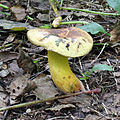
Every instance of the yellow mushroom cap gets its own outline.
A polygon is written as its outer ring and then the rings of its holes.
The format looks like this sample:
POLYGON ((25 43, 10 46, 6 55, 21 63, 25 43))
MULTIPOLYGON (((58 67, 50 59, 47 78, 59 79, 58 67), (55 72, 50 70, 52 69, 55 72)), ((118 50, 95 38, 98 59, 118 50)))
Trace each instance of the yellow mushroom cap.
POLYGON ((41 46, 50 51, 52 51, 60 54, 67 57, 76 57, 83 56, 89 53, 93 46, 93 40, 91 36, 86 32, 78 28, 74 27, 69 27, 71 28, 54 29, 38 29, 40 28, 29 30, 27 33, 28 38, 30 42, 38 46, 41 46))

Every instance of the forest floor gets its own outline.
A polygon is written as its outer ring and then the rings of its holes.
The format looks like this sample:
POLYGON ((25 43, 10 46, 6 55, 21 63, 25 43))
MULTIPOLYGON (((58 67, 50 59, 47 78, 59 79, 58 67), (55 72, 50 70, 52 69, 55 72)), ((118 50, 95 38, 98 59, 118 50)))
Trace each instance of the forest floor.
MULTIPOLYGON (((64 94, 58 90, 52 81, 49 71, 49 67, 48 63, 47 52, 44 48, 33 45, 28 41, 26 34, 28 30, 48 24, 51 24, 55 16, 55 15, 50 5, 48 0, 1 0, 0 3, 4 5, 8 6, 8 9, 0 7, 0 69, 0 107, 10 106, 16 104, 24 103, 36 100, 43 100, 52 97, 60 96, 64 94), (34 18, 31 21, 28 17, 34 18), (38 72, 39 76, 35 77, 38 72)), ((88 78, 82 81, 87 90, 92 90, 98 88, 102 91, 96 94, 82 94, 72 97, 73 96, 66 98, 53 100, 48 102, 44 102, 37 104, 9 110, 4 111, 0 113, 1 120, 68 120, 120 120, 120 43, 119 45, 120 39, 116 39, 112 42, 110 37, 106 34, 99 33, 90 35, 93 37, 94 42, 94 46, 90 53, 83 57, 77 58, 70 58, 69 61, 72 70, 78 78, 82 78, 84 74, 88 78), (105 70, 99 70, 95 71, 88 76, 85 73, 93 68, 92 67, 98 64, 110 65, 113 69, 113 71, 105 70)), ((119 17, 110 15, 106 15, 94 14, 85 12, 68 10, 59 10, 59 12, 62 17, 62 21, 78 21, 95 22, 99 24, 109 33, 113 30, 119 21, 119 17)), ((92 11, 105 12, 111 13, 116 12, 109 6, 105 0, 97 0, 93 1, 85 0, 64 0, 62 6, 67 7, 83 9, 88 9, 92 11)), ((84 26, 81 24, 68 24, 66 25, 60 25, 59 28, 75 26, 73 27, 84 26)), ((113 36, 116 34, 114 32, 113 36)))

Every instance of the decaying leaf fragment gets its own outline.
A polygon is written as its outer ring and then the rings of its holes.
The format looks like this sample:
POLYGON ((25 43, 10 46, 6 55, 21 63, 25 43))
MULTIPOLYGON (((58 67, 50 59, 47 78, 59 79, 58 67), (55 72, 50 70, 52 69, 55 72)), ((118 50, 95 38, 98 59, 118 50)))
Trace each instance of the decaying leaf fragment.
POLYGON ((51 97, 56 97, 54 96, 58 94, 58 89, 56 88, 51 80, 51 79, 50 75, 46 75, 42 74, 41 75, 37 77, 32 81, 34 81, 36 85, 36 89, 33 91, 36 96, 41 100, 47 99, 51 97))
POLYGON ((10 8, 11 11, 14 15, 17 21, 23 20, 24 19, 26 15, 25 10, 24 8, 18 5, 16 6, 14 6, 10 8))
POLYGON ((120 43, 120 23, 118 23, 118 25, 109 33, 111 34, 110 41, 113 43, 120 43))
POLYGON ((0 27, 3 27, 3 29, 8 29, 16 31, 22 31, 27 29, 30 30, 28 29, 33 29, 34 27, 29 25, 28 23, 24 23, 12 21, 8 20, 10 21, 6 20, 0 19, 0 27))
POLYGON ((29 81, 28 78, 31 76, 28 74, 25 75, 17 77, 12 83, 11 81, 11 84, 7 87, 7 91, 10 95, 10 101, 11 103, 15 103, 16 102, 16 98, 19 97, 24 96, 22 95, 26 95, 24 94, 32 90, 36 87, 35 83, 33 81, 29 81))
POLYGON ((31 57, 25 52, 21 49, 19 49, 19 55, 17 61, 19 67, 23 69, 26 73, 30 73, 31 74, 37 71, 37 69, 36 65, 33 61, 31 57))

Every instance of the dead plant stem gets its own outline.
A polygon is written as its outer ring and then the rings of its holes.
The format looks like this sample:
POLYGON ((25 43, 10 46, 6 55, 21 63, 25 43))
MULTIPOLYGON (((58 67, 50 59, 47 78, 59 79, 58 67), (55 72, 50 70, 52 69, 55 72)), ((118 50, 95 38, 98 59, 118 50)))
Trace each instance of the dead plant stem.
POLYGON ((73 96, 77 96, 77 95, 85 93, 86 94, 98 93, 102 90, 98 89, 93 89, 95 90, 81 92, 74 93, 60 96, 54 97, 49 98, 44 100, 39 100, 25 103, 17 104, 18 105, 9 106, 1 108, 0 107, 0 112, 3 111, 17 108, 28 106, 36 104, 41 103, 47 102, 59 99, 61 99, 73 96))
POLYGON ((114 13, 108 13, 102 12, 92 11, 85 9, 72 8, 70 8, 66 7, 68 8, 62 7, 61 10, 65 10, 78 11, 90 13, 94 14, 105 15, 109 15, 116 16, 120 16, 120 14, 114 13))
POLYGON ((56 5, 55 6, 55 1, 53 0, 49 0, 49 2, 52 7, 52 8, 56 15, 57 18, 59 15, 56 5))
POLYGON ((96 58, 96 59, 91 62, 92 65, 95 61, 97 61, 97 60, 100 56, 104 50, 106 45, 108 44, 106 43, 105 43, 102 49, 99 54, 96 58))

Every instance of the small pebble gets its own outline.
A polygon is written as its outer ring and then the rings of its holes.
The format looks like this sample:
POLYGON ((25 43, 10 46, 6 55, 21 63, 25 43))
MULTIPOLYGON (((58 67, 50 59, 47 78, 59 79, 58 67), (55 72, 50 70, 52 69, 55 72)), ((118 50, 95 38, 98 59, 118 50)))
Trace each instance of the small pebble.
POLYGON ((30 107, 29 109, 26 110, 26 113, 30 113, 31 111, 30 107))
POLYGON ((7 70, 1 70, 0 73, 0 77, 6 77, 9 73, 10 72, 6 69, 7 70))

